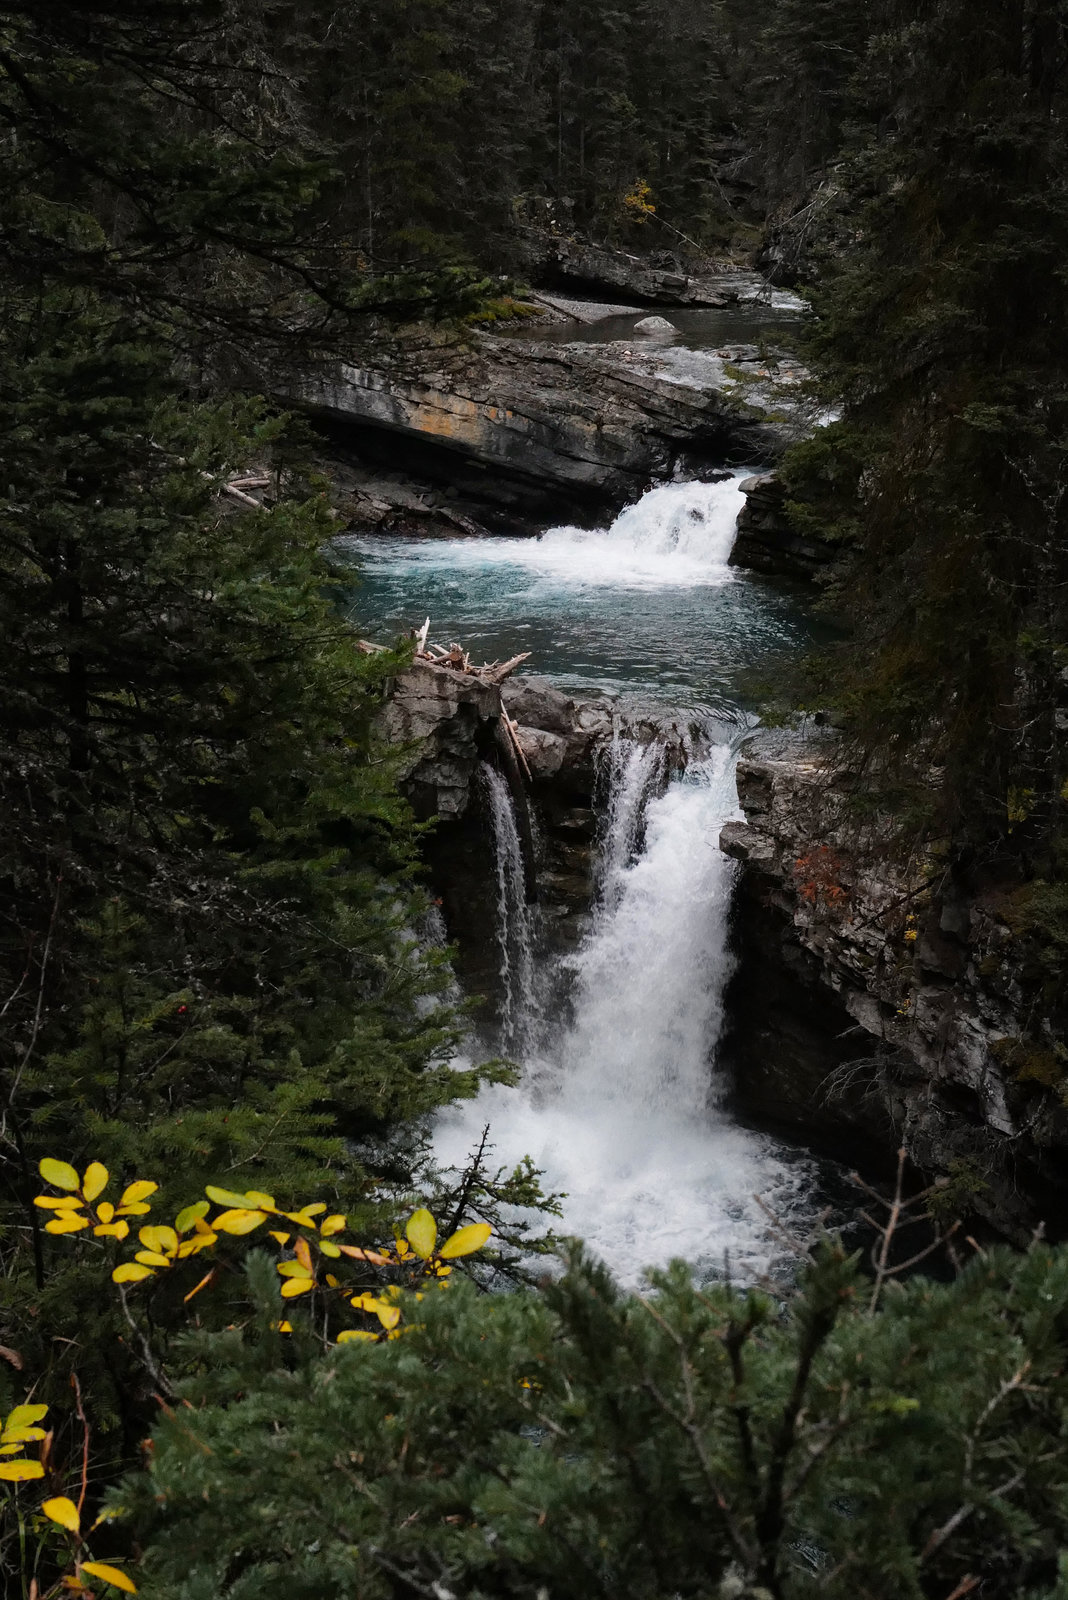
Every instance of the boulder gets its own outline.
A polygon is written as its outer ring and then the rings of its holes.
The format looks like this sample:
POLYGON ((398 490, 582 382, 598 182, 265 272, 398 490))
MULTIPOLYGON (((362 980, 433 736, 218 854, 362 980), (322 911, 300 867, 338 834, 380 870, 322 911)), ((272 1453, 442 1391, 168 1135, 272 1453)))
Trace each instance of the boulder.
POLYGON ((634 324, 634 331, 646 336, 662 336, 673 335, 676 331, 675 325, 665 318, 657 316, 650 316, 641 319, 634 324))
POLYGON ((487 732, 499 718, 501 707, 500 690, 475 677, 417 661, 398 677, 378 719, 378 732, 388 742, 405 748, 400 784, 419 815, 458 818, 467 810, 471 793, 471 782, 487 742, 487 732))

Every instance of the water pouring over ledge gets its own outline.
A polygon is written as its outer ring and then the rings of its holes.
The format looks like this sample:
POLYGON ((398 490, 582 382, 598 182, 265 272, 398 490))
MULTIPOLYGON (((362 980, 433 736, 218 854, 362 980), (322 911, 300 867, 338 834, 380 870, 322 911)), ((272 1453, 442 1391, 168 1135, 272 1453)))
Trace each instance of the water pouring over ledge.
MULTIPOLYGON (((644 1268, 682 1255, 707 1273, 722 1271, 727 1258, 735 1275, 750 1280, 771 1269, 780 1254, 754 1193, 787 1218, 811 1214, 811 1165, 762 1136, 734 1125, 720 1108, 724 1085, 715 1068, 715 1048, 723 1023, 723 994, 729 976, 728 913, 735 866, 718 850, 719 827, 737 813, 733 752, 725 744, 658 794, 644 783, 658 752, 623 742, 611 755, 615 783, 600 857, 600 888, 587 937, 564 973, 550 962, 538 973, 539 992, 530 1013, 508 1011, 506 1034, 518 1046, 524 1074, 517 1088, 496 1087, 440 1116, 435 1139, 436 1155, 447 1165, 460 1164, 488 1121, 497 1160, 508 1165, 530 1154, 550 1187, 567 1193, 560 1231, 581 1235, 623 1282, 636 1282, 644 1268), (553 1026, 544 1020, 555 1013, 566 978, 573 988, 570 1014, 553 1026)), ((521 870, 517 860, 501 872, 516 888, 499 933, 510 944, 529 909, 521 900, 521 870)), ((526 949, 536 946, 536 931, 527 923, 526 949)), ((508 1003, 513 1009, 519 989, 511 988, 508 1003)), ((496 848, 509 845, 499 830, 496 848)))
MULTIPOLYGON (((561 1230, 581 1235, 626 1283, 679 1254, 713 1274, 729 1259, 733 1274, 751 1280, 781 1257, 754 1192, 786 1218, 811 1215, 812 1165, 729 1120, 722 1105, 724 1082, 715 1062, 731 961, 727 925, 735 867, 717 848, 722 823, 737 815, 733 751, 723 742, 665 787, 658 748, 619 740, 610 752, 595 867, 596 893, 586 937, 570 958, 550 957, 540 943, 536 909, 526 905, 517 831, 507 788, 492 769, 483 776, 494 856, 495 907, 502 1000, 499 1035, 485 1044, 502 1050, 522 1065, 522 1082, 514 1089, 498 1087, 440 1117, 434 1144, 444 1165, 460 1165, 488 1122, 500 1164, 531 1156, 551 1189, 567 1192, 561 1230)), ((349 543, 365 567, 356 615, 362 628, 400 631, 432 612, 439 637, 461 637, 474 657, 489 659, 531 649, 537 669, 566 689, 606 689, 658 699, 706 725, 712 743, 748 721, 743 682, 754 666, 794 653, 812 632, 791 596, 727 566, 741 497, 741 471, 717 482, 663 485, 623 512, 606 532, 560 527, 534 539, 362 540, 349 543)))
POLYGON ((461 638, 475 660, 506 660, 519 651, 532 651, 530 668, 569 692, 632 695, 675 708, 700 711, 737 723, 739 710, 759 698, 756 681, 813 640, 816 631, 791 587, 754 578, 727 565, 742 497, 739 484, 755 468, 737 471, 715 483, 692 482, 657 486, 621 513, 607 530, 555 528, 538 537, 426 539, 371 535, 338 540, 338 553, 359 563, 361 585, 352 596, 351 612, 363 634, 385 640, 420 624, 429 613, 438 639, 461 638))

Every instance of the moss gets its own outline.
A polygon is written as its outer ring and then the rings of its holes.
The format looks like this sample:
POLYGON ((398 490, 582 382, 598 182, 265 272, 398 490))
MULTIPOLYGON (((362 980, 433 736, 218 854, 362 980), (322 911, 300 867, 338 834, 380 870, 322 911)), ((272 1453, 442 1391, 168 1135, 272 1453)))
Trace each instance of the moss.
POLYGON ((1061 1045, 1051 1046, 1023 1036, 1009 1036, 993 1043, 992 1052, 1004 1070, 1018 1082, 1029 1082, 1053 1089, 1063 1089, 1068 1078, 1068 1051, 1061 1045))
POLYGON ((943 1228, 973 1209, 977 1198, 988 1186, 983 1171, 973 1158, 956 1158, 949 1164, 946 1174, 937 1181, 928 1198, 928 1214, 943 1228))

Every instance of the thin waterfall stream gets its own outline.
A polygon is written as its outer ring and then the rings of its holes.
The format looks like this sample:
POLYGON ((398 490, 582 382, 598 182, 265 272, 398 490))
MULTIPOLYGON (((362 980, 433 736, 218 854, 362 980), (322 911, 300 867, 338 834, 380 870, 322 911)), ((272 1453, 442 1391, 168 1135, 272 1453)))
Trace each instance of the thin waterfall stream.
POLYGON ((739 470, 715 482, 660 485, 622 513, 607 532, 558 527, 537 538, 354 540, 362 564, 361 623, 370 603, 380 625, 398 628, 429 611, 444 630, 489 659, 530 648, 536 670, 569 692, 612 692, 619 710, 616 735, 603 753, 589 911, 583 936, 572 949, 555 948, 526 892, 519 831, 507 782, 491 763, 484 764, 479 780, 492 851, 498 1003, 482 1044, 521 1065, 516 1087, 497 1086, 439 1116, 435 1149, 444 1165, 462 1166, 486 1124, 500 1166, 531 1156, 548 1189, 566 1194, 559 1231, 580 1235, 624 1282, 636 1282, 644 1269, 682 1255, 710 1274, 727 1269, 746 1280, 772 1269, 782 1254, 757 1195, 781 1217, 811 1216, 815 1178, 810 1160, 731 1120, 717 1048, 724 1026, 724 996, 732 968, 728 921, 736 866, 719 850, 719 830, 738 813, 735 779, 736 745, 753 722, 746 679, 757 667, 768 669, 812 635, 793 596, 733 571, 727 564, 742 496, 739 470), (655 737, 629 737, 627 708, 641 702, 682 718, 692 732, 690 760, 681 772, 655 737))

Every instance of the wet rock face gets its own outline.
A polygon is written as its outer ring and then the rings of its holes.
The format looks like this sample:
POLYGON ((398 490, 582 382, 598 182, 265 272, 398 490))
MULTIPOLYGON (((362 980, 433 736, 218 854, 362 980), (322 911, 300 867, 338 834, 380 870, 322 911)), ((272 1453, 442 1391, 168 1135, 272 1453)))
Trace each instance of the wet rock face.
POLYGON ((566 802, 588 803, 593 792, 598 753, 613 736, 613 703, 607 699, 585 700, 569 697, 544 680, 532 676, 507 680, 502 689, 505 708, 518 725, 518 735, 536 788, 550 787, 566 802))
POLYGON ((743 480, 740 487, 747 500, 739 516, 737 538, 729 560, 730 565, 769 574, 812 579, 834 559, 834 547, 821 540, 799 535, 789 524, 785 510, 785 490, 774 473, 765 473, 743 480))
POLYGON ((887 1162, 901 1144, 924 1174, 962 1182, 971 1208, 1012 1239, 1025 1240, 1040 1219, 1062 1233, 1068 1221, 1068 1115, 1057 1093, 1006 1070, 1007 1044, 1024 1032, 1022 993, 1005 953, 1012 936, 988 904, 943 881, 933 888, 931 869, 888 861, 877 823, 860 830, 846 820, 828 745, 823 756, 794 754, 739 763, 739 793, 747 821, 726 826, 720 842, 743 866, 735 915, 739 969, 729 1001, 730 1039, 740 1104, 749 1114, 780 1125, 848 1161, 881 1153, 887 1162))
POLYGON ((401 771, 401 785, 418 815, 425 818, 435 814, 447 819, 461 818, 468 808, 475 771, 486 750, 501 709, 500 690, 473 677, 417 661, 397 678, 379 720, 379 733, 391 744, 410 747, 401 771))

